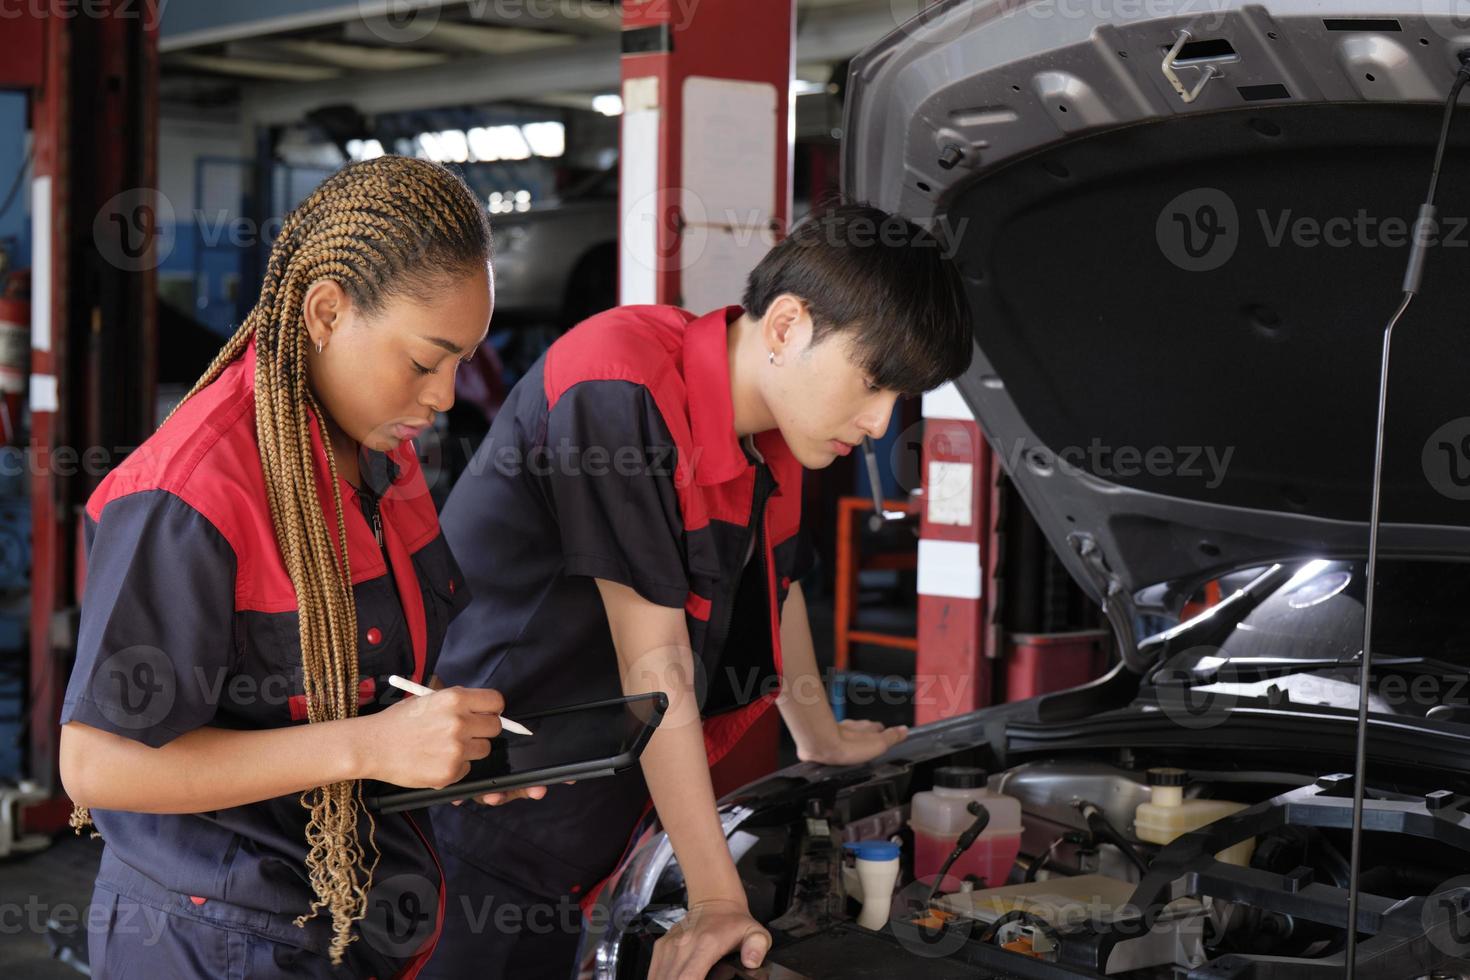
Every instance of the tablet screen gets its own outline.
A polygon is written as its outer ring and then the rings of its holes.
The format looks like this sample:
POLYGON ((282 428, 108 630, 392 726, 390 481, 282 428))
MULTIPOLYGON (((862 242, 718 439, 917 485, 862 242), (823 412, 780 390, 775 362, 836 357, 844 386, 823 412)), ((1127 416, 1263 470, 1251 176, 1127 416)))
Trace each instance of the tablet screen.
POLYGON ((490 756, 472 763, 464 782, 512 776, 553 767, 615 757, 631 751, 644 727, 657 715, 656 698, 522 715, 506 711, 508 715, 532 730, 532 737, 506 732, 492 740, 490 756))
POLYGON ((632 766, 661 720, 668 701, 663 693, 656 693, 510 716, 534 732, 530 737, 506 732, 492 740, 490 756, 472 763, 467 777, 441 789, 399 789, 366 798, 369 810, 395 812, 474 796, 492 789, 534 785, 557 779, 583 779, 611 775, 632 766), (484 784, 495 779, 494 787, 484 784))

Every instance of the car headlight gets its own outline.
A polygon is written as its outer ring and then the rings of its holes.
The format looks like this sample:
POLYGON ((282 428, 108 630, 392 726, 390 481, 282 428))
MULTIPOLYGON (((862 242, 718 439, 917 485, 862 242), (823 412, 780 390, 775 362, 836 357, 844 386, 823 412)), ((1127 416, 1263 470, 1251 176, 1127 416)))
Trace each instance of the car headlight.
MULTIPOLYGON (((627 928, 651 903, 655 891, 665 873, 676 860, 667 833, 660 830, 655 814, 650 811, 634 833, 638 843, 605 883, 595 902, 586 912, 578 952, 580 980, 616 980, 623 936, 627 928)), ((720 814, 723 831, 727 840, 754 811, 751 807, 732 806, 723 808, 720 814)))

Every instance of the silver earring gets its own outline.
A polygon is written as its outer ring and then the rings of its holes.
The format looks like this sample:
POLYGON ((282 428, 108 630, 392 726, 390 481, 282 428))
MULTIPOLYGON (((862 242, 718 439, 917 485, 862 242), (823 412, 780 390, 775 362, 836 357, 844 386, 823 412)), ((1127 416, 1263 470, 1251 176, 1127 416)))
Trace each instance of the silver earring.
POLYGON ((768 352, 769 355, 768 363, 774 365, 776 356, 773 350, 768 352))
POLYGON ((315 344, 316 348, 316 352, 320 355, 323 350, 323 343, 319 341, 315 344))

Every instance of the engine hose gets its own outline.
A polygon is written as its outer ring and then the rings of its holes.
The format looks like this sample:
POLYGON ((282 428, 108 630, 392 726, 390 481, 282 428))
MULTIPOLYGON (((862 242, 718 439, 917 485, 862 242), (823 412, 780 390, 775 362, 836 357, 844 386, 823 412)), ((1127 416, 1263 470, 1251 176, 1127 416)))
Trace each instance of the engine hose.
POLYGON ((955 862, 973 845, 990 821, 989 811, 979 801, 970 801, 966 810, 977 817, 974 821, 958 838, 955 847, 941 866, 926 900, 926 906, 934 901, 942 882, 955 862))
POLYGON ((1137 868, 1141 877, 1146 876, 1148 868, 1131 843, 1114 827, 1100 808, 1087 800, 1077 802, 1077 807, 1084 817, 1091 832, 1096 839, 1110 843, 1117 847, 1130 862, 1137 868))
MULTIPOLYGON (((1052 841, 1045 852, 1030 863, 1022 880, 1027 883, 1036 881, 1038 873, 1045 869, 1056 857, 1056 848, 1063 843, 1072 843, 1080 846, 1087 843, 1085 836, 1077 832, 1068 832, 1052 841)), ((1070 876, 1071 872, 1063 872, 1070 876)))

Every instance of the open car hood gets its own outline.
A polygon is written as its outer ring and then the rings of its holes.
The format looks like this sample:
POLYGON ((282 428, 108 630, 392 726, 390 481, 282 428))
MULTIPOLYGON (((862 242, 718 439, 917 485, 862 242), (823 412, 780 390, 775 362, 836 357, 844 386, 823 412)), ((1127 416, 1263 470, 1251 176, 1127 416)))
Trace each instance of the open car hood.
MULTIPOLYGON (((1286 557, 1362 554, 1367 547, 1379 361, 1385 324, 1400 299, 1409 228, 1426 191, 1443 106, 1470 33, 1451 0, 1284 0, 1247 4, 1222 0, 950 2, 935 5, 864 52, 851 66, 842 169, 846 194, 909 217, 944 236, 964 275, 975 324, 976 358, 957 386, 1064 563, 1096 600, 1286 557), (1163 64, 1183 29, 1192 34, 1173 67, 1176 88, 1163 64)), ((1470 238, 1470 109, 1458 111, 1439 190, 1442 247, 1431 248, 1421 293, 1395 331, 1383 483, 1382 554, 1440 556, 1470 553, 1470 238)))

